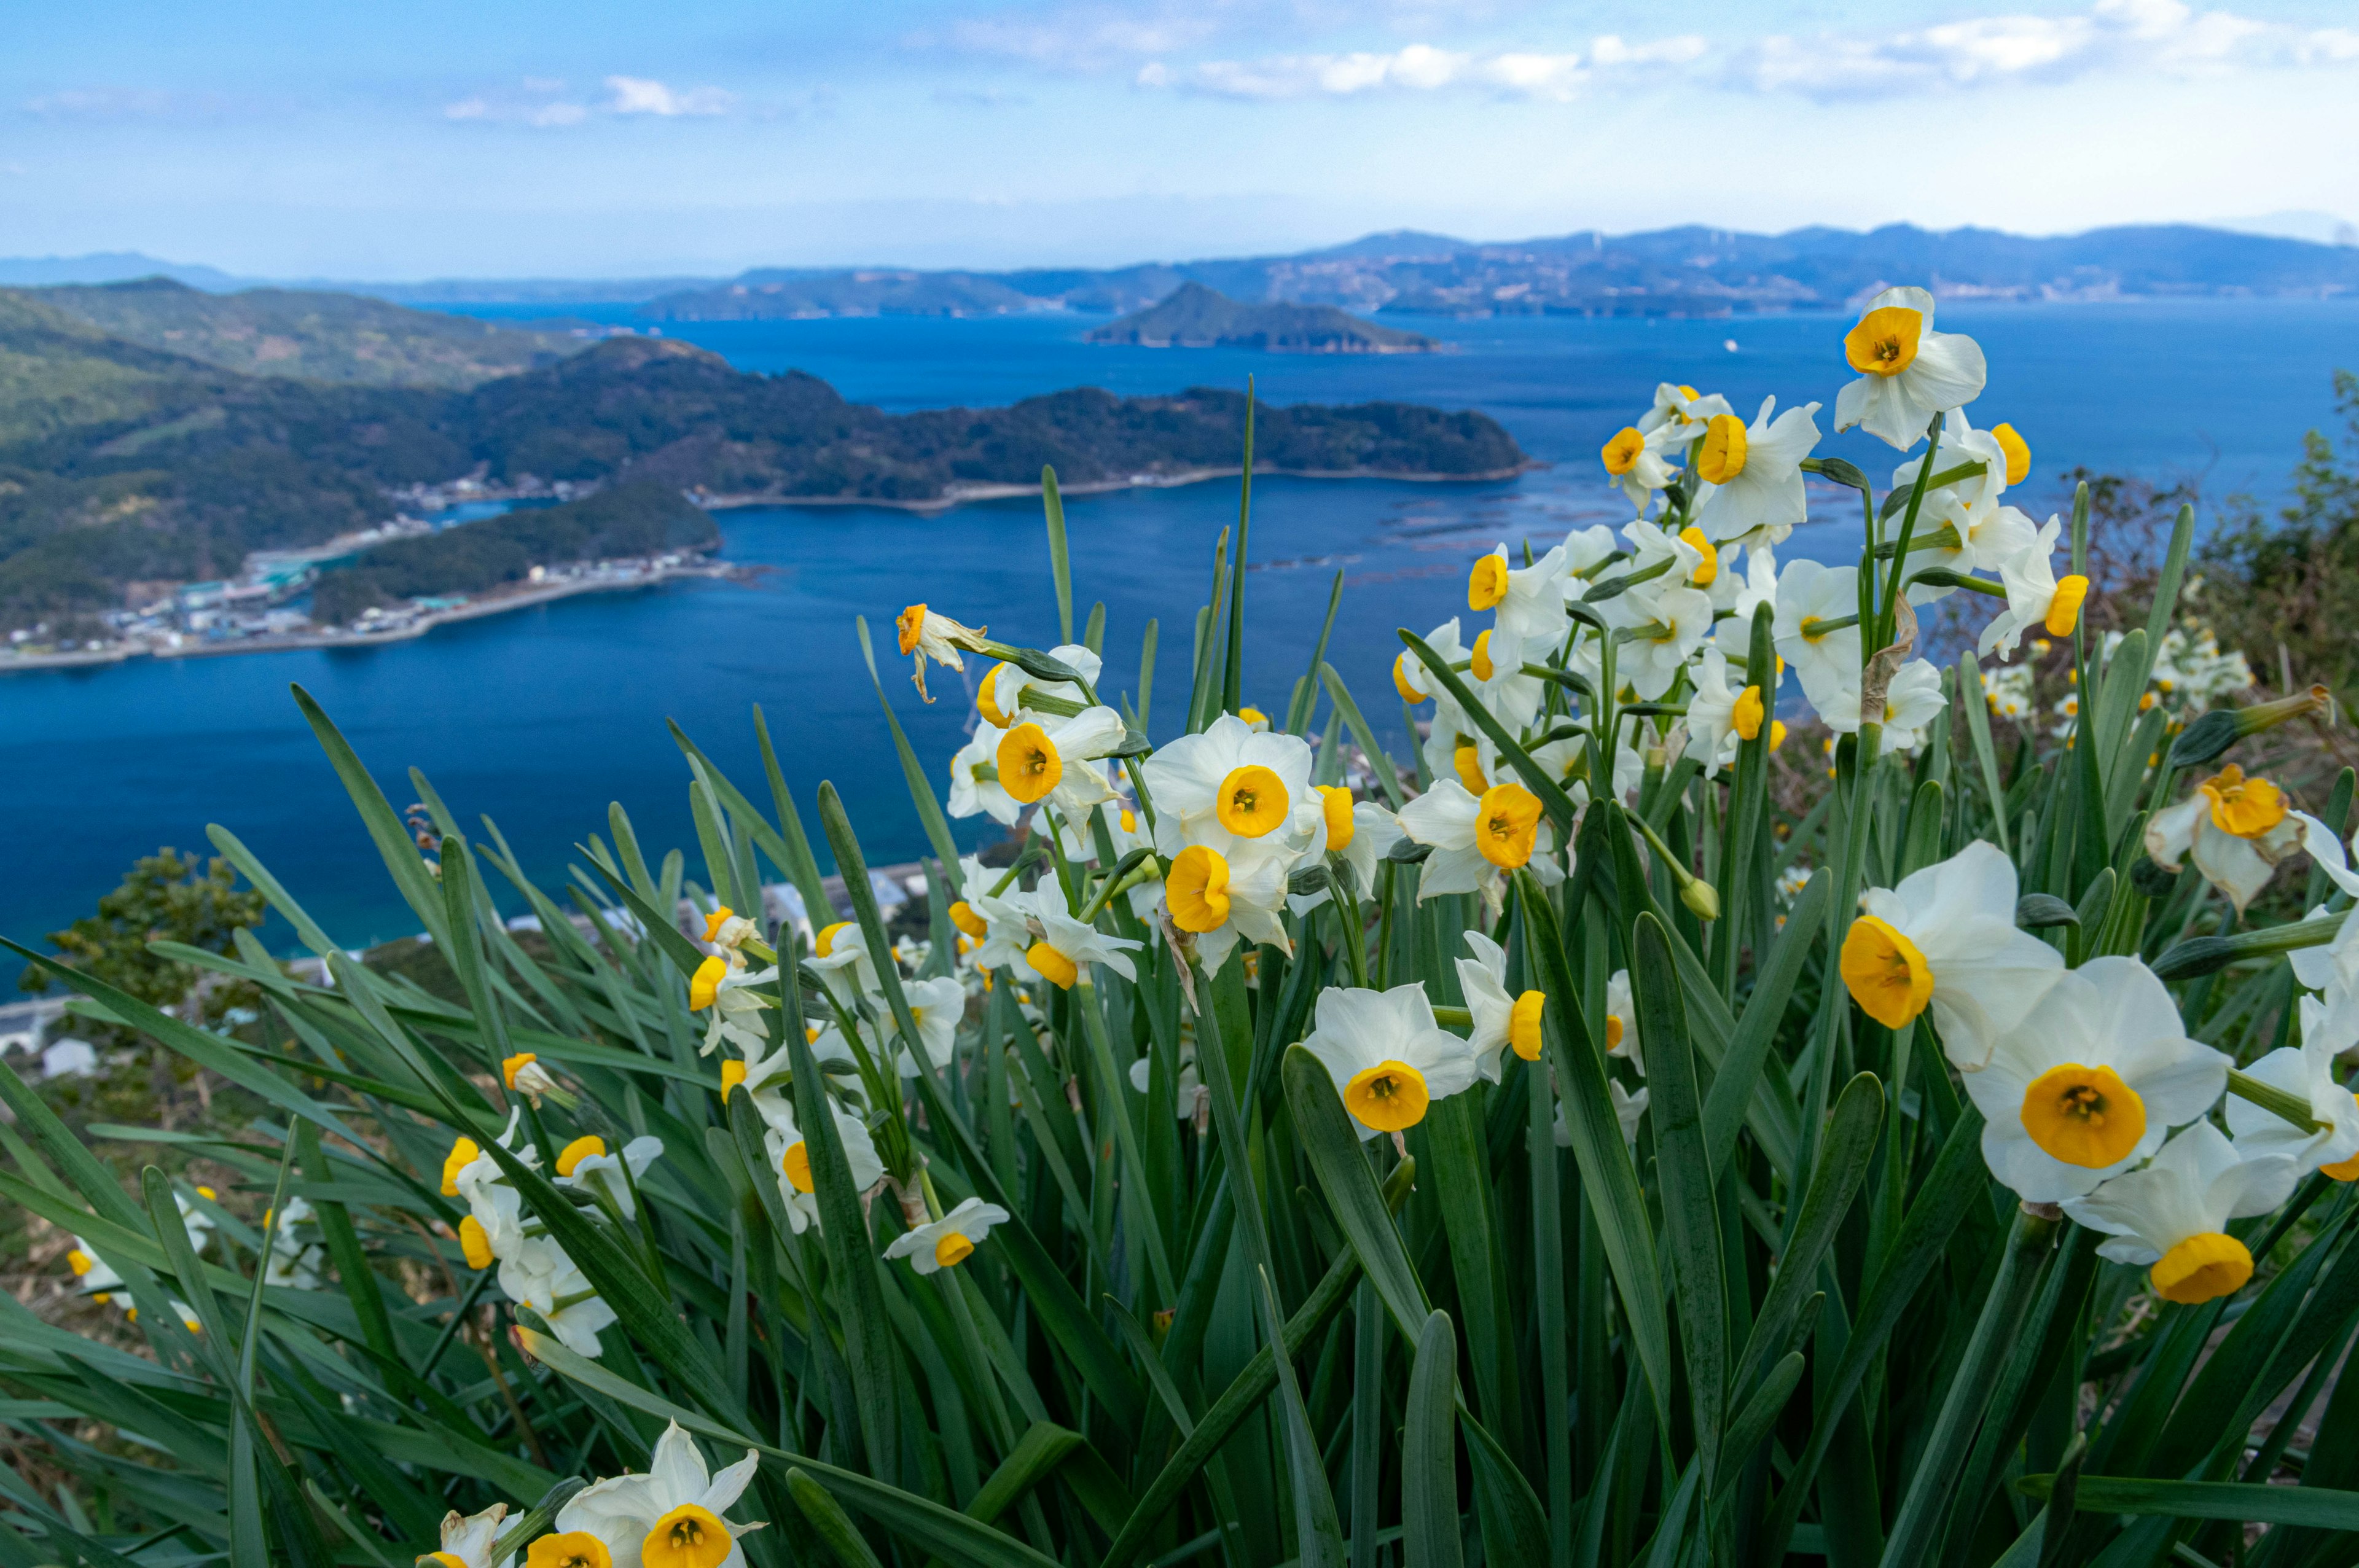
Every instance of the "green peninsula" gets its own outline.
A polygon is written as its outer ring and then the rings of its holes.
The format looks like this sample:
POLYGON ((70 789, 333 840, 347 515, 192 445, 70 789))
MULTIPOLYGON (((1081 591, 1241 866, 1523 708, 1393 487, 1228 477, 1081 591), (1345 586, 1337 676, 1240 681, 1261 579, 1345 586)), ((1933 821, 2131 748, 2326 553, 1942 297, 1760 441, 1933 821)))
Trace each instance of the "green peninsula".
POLYGON ((1277 351, 1331 353, 1432 352, 1443 347, 1436 339, 1367 321, 1331 305, 1238 301, 1200 283, 1189 282, 1157 303, 1092 331, 1087 340, 1093 343, 1165 347, 1234 347, 1277 351))
MULTIPOLYGON (((26 291, 0 291, 0 632, 136 609, 182 584, 236 577, 255 552, 305 552, 365 531, 420 533, 451 502, 476 499, 573 500, 644 480, 712 504, 751 502, 865 503, 928 509, 1035 488, 1048 465, 1073 490, 1173 482, 1235 470, 1246 406, 1239 393, 1202 388, 1139 398, 1082 387, 995 408, 883 413, 803 373, 751 374, 681 341, 635 336, 606 339, 557 362, 459 389, 322 382, 246 374, 112 335, 26 291)), ((1381 402, 1345 406, 1264 406, 1256 416, 1257 471, 1470 480, 1507 477, 1527 461, 1506 429, 1483 414, 1381 402)))

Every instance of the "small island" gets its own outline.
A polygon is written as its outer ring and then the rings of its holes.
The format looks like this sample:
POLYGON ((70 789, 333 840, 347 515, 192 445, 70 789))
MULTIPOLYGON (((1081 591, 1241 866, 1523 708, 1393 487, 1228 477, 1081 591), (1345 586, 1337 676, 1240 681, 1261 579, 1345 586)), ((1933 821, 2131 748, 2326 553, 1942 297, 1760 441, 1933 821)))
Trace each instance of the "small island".
POLYGON ((1274 351, 1324 353, 1394 353, 1438 351, 1444 345, 1430 337, 1367 321, 1332 306, 1238 301, 1201 284, 1190 281, 1153 306, 1123 317, 1088 334, 1090 343, 1157 347, 1235 347, 1274 351))

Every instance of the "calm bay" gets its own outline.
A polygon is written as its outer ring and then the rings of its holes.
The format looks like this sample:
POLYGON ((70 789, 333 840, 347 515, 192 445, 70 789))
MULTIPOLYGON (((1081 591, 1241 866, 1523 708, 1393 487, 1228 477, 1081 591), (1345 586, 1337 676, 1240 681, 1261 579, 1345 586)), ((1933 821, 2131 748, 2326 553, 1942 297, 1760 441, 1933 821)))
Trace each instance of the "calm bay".
MULTIPOLYGON (((0 892, 0 932, 27 943, 90 909, 136 856, 167 844, 202 851, 209 821, 237 832, 338 939, 354 946, 415 930, 287 689, 302 684, 341 725, 397 807, 416 796, 405 770, 417 765, 466 822, 490 816, 546 886, 620 801, 652 849, 690 845, 685 769, 663 726, 673 718, 743 785, 761 795, 749 708, 763 704, 789 783, 807 806, 821 778, 836 782, 873 860, 912 859, 923 847, 853 627, 864 614, 875 634, 886 691, 937 781, 971 714, 954 675, 936 673, 937 704, 921 706, 892 646, 891 616, 914 599, 1019 643, 1058 640, 1038 503, 1010 500, 925 514, 867 506, 723 511, 725 558, 767 569, 751 585, 701 582, 577 599, 447 628, 386 647, 155 661, 0 680, 0 789, 11 850, 0 892)), ((1042 316, 972 320, 887 318, 668 326, 751 371, 806 370, 887 409, 990 405, 1084 383, 1131 395, 1245 382, 1273 402, 1392 399, 1483 409, 1551 468, 1506 482, 1461 485, 1265 479, 1256 482, 1248 589, 1250 701, 1278 710, 1306 665, 1337 569, 1347 600, 1329 655, 1388 736, 1402 727, 1386 676, 1394 625, 1427 627, 1461 610, 1467 557, 1499 539, 1550 544, 1569 527, 1627 518, 1595 464, 1598 444, 1641 411, 1660 378, 1721 390, 1749 417, 1762 395, 1831 405, 1844 379, 1836 318, 1799 315, 1704 320, 1498 319, 1410 322, 1454 345, 1443 355, 1359 358, 1088 347, 1092 318, 1042 316)), ((2332 422, 2332 372, 2359 365, 2359 302, 2223 301, 1944 308, 1939 325, 1976 335, 1994 367, 1975 423, 2013 422, 2036 456, 2021 503, 2041 517, 2066 499, 2057 475, 2073 466, 2271 497, 2282 492, 2303 430, 2332 422)), ((1107 604, 1106 693, 1140 693, 1139 635, 1149 616, 1161 622, 1149 727, 1161 740, 1184 704, 1195 610, 1205 599, 1213 538, 1237 519, 1233 481, 1076 497, 1069 504, 1078 615, 1107 604)), ((1856 513, 1825 504, 1783 554, 1847 558, 1857 548, 1856 513)), ((1821 445, 1886 479, 1894 454, 1856 433, 1821 445)), ((574 306, 574 312, 624 322, 628 312, 574 306)), ((962 843, 998 831, 970 821, 962 843)))

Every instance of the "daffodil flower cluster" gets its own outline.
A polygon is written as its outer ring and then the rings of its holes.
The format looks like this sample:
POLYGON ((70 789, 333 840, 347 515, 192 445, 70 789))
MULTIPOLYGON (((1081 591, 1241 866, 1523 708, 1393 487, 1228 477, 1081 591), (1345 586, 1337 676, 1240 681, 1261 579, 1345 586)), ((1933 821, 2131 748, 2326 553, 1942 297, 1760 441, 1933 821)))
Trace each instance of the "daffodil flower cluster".
MULTIPOLYGON (((501 1164, 472 1138, 456 1139, 444 1162, 442 1195, 462 1199, 469 1209, 458 1227, 462 1251, 470 1269, 497 1268, 497 1281, 508 1301, 531 1307, 568 1347, 588 1357, 601 1354, 600 1332, 616 1320, 614 1311, 595 1292, 585 1274, 527 1207, 501 1164)), ((642 1135, 611 1153, 603 1136, 585 1133, 564 1145, 555 1155, 551 1177, 556 1185, 604 1212, 619 1225, 637 1217, 636 1181, 664 1151, 660 1139, 642 1135)), ((541 1151, 527 1140, 519 1146, 523 1111, 516 1106, 496 1143, 528 1169, 541 1166, 541 1151)))

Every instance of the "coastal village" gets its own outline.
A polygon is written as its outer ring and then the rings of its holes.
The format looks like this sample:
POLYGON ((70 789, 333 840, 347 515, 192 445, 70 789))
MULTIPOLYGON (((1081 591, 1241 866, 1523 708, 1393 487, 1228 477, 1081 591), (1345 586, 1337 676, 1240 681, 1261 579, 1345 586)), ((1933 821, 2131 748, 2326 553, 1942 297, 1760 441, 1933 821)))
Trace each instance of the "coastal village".
POLYGON ((308 648, 366 646, 414 638, 441 624, 505 612, 588 592, 627 590, 687 577, 733 577, 735 569, 690 549, 577 563, 533 566, 524 579, 486 592, 419 596, 392 607, 370 607, 346 624, 321 624, 312 618, 310 597, 321 574, 382 543, 429 535, 497 515, 518 504, 563 503, 591 494, 598 486, 527 479, 507 487, 463 478, 439 485, 414 484, 388 494, 398 509, 387 521, 301 549, 253 552, 236 578, 168 586, 148 601, 95 617, 105 630, 100 635, 60 636, 46 622, 13 631, 0 645, 0 673, 108 665, 140 657, 173 658, 308 648))

